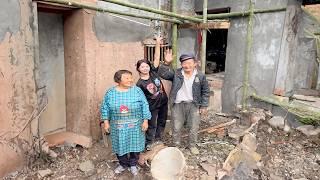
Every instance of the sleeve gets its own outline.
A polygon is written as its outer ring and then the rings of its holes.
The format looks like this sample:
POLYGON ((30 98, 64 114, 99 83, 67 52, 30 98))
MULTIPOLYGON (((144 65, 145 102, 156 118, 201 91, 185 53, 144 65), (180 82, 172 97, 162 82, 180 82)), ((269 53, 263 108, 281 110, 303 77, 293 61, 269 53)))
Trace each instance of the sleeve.
POLYGON ((174 70, 171 69, 170 66, 163 64, 159 66, 158 73, 159 76, 164 79, 167 80, 173 81, 174 75, 175 74, 174 70))
POLYGON ((145 96, 142 90, 138 87, 137 88, 138 97, 141 101, 142 111, 142 117, 145 121, 146 119, 150 120, 151 118, 151 113, 149 109, 149 105, 145 96))
POLYGON ((203 75, 203 77, 201 85, 201 107, 208 107, 209 105, 210 90, 208 82, 205 75, 203 75))
POLYGON ((150 70, 155 73, 157 73, 159 68, 159 66, 157 67, 154 66, 154 64, 151 64, 150 70))
POLYGON ((109 95, 108 91, 105 95, 101 104, 100 110, 101 112, 101 119, 102 121, 109 120, 110 113, 109 110, 110 112, 108 101, 108 93, 109 95))

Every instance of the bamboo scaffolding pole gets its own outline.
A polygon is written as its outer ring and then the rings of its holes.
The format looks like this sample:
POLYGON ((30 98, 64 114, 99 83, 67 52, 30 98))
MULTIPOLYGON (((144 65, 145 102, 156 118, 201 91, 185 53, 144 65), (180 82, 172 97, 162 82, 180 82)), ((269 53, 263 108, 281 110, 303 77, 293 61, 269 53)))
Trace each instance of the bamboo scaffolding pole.
POLYGON ((253 24, 253 14, 254 16, 253 9, 254 8, 253 5, 252 0, 250 0, 249 9, 250 13, 248 21, 247 30, 247 35, 246 40, 247 38, 247 44, 245 54, 246 58, 245 56, 244 72, 243 81, 242 101, 242 107, 245 111, 247 108, 248 93, 249 85, 249 72, 251 57, 252 38, 253 24))
POLYGON ((251 97, 257 100, 275 105, 279 106, 287 110, 291 113, 296 115, 300 118, 299 121, 306 124, 315 124, 320 125, 320 111, 317 111, 313 108, 306 105, 290 104, 286 102, 281 102, 271 97, 265 97, 254 94, 252 94, 251 97))
MULTIPOLYGON (((241 12, 235 12, 227 13, 213 14, 209 14, 207 15, 207 19, 211 19, 209 20, 216 19, 221 19, 235 17, 242 17, 249 16, 251 12, 249 11, 245 11, 241 12)), ((268 13, 272 12, 285 11, 286 9, 286 7, 280 7, 282 8, 266 9, 259 9, 253 10, 254 15, 255 14, 260 13, 268 13)), ((200 18, 203 18, 203 15, 198 15, 194 17, 200 18)))
POLYGON ((177 14, 177 13, 173 11, 171 12, 157 9, 144 6, 135 4, 133 3, 125 2, 118 0, 101 0, 103 1, 120 5, 127 7, 133 8, 136 9, 142 10, 153 13, 164 15, 177 18, 180 19, 186 20, 194 22, 198 22, 198 23, 202 22, 202 20, 195 17, 183 15, 177 14))
POLYGON ((60 4, 67 5, 80 8, 88 9, 100 12, 107 13, 117 14, 120 15, 132 17, 146 19, 152 20, 156 20, 168 22, 180 24, 184 23, 183 22, 179 20, 175 19, 148 16, 144 15, 140 15, 131 13, 121 12, 119 11, 102 8, 95 6, 78 2, 67 0, 37 0, 39 1, 55 3, 60 4))
MULTIPOLYGON (((178 42, 177 44, 178 32, 178 25, 176 24, 172 24, 172 38, 171 36, 172 40, 172 56, 173 60, 172 65, 173 68, 177 68, 177 48, 178 42)), ((176 12, 176 10, 177 0, 171 0, 171 10, 172 12, 176 12)))
MULTIPOLYGON (((201 50, 201 70, 204 74, 205 73, 206 63, 206 47, 207 33, 207 29, 203 29, 202 32, 201 50)), ((207 23, 207 8, 208 0, 203 0, 203 23, 207 23)))

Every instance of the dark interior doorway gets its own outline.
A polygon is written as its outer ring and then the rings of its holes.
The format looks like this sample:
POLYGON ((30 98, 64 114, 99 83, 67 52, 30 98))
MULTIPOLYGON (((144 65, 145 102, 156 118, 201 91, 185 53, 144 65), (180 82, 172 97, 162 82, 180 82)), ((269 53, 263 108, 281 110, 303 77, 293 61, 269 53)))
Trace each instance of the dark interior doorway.
POLYGON ((207 36, 206 63, 206 74, 218 73, 221 72, 225 71, 226 52, 227 44, 228 29, 211 29, 207 31, 207 36))

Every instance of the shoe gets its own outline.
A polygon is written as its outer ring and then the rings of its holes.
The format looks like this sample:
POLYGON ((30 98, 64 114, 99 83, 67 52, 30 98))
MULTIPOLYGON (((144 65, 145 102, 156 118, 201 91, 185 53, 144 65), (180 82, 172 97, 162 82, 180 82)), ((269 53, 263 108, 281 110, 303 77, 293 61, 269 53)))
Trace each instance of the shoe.
POLYGON ((189 148, 192 154, 196 155, 200 153, 197 147, 193 146, 192 146, 189 148))
POLYGON ((125 168, 122 166, 120 165, 114 170, 115 174, 119 174, 123 172, 124 170, 125 172, 125 168))
POLYGON ((151 150, 152 144, 147 144, 146 146, 146 150, 149 151, 151 150))
POLYGON ((139 170, 138 169, 136 166, 132 166, 130 167, 130 171, 135 177, 137 175, 139 170))

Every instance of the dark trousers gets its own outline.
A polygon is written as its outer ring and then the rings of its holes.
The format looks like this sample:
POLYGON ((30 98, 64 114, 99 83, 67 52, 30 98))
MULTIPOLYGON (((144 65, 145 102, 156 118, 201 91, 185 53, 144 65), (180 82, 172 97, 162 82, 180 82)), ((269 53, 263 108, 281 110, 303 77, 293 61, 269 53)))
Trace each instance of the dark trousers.
POLYGON ((193 146, 196 144, 197 140, 200 120, 199 107, 194 104, 195 103, 189 102, 186 102, 182 103, 174 104, 172 108, 173 128, 173 139, 175 144, 179 145, 181 142, 181 130, 185 123, 187 124, 187 128, 189 132, 189 146, 193 146))
POLYGON ((151 110, 151 113, 152 117, 148 122, 148 129, 146 133, 146 144, 150 144, 154 142, 156 140, 160 140, 163 132, 165 128, 168 112, 168 105, 167 103, 160 106, 160 107, 153 110, 151 110))
POLYGON ((119 161, 120 165, 126 168, 127 167, 136 166, 137 164, 137 160, 138 162, 140 152, 131 152, 129 153, 128 153, 124 155, 120 156, 117 154, 116 154, 119 161))

